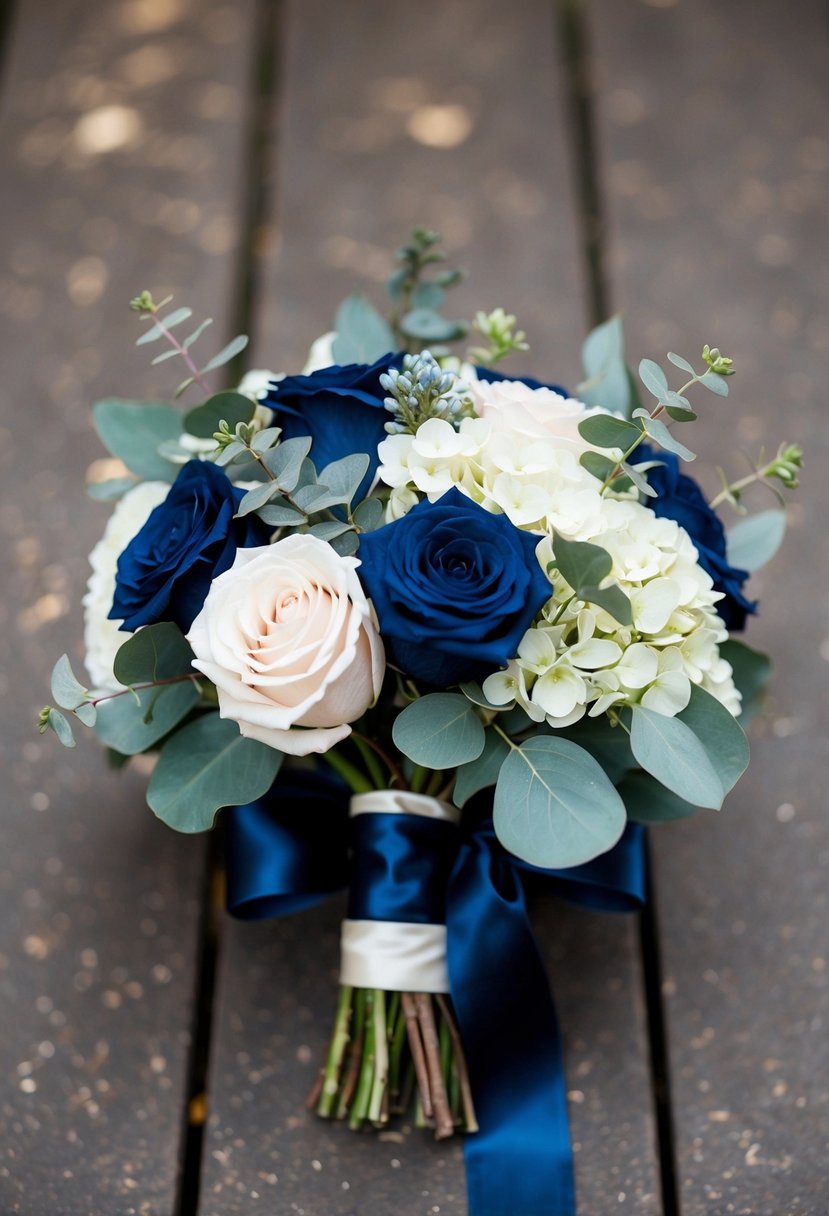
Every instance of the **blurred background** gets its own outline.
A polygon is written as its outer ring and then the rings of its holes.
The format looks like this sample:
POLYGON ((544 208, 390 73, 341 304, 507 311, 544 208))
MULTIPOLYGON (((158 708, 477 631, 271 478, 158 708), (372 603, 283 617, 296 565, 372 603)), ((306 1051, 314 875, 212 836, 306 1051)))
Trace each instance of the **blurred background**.
POLYGON ((453 0, 344 0, 22 0, 0 7, 0 318, 3 772, 7 796, 0 831, 0 1211, 246 1213, 271 1200, 287 1212, 379 1212, 463 1212, 458 1156, 388 1144, 380 1156, 321 1137, 291 1114, 324 1034, 334 918, 299 931, 211 922, 206 842, 172 835, 144 808, 141 766, 116 777, 90 739, 70 753, 34 730, 55 657, 67 650, 80 670, 86 555, 102 532, 109 509, 85 498, 83 479, 112 474, 91 426, 90 404, 101 396, 163 400, 180 378, 168 363, 152 369, 127 302, 144 287, 214 318, 214 348, 240 330, 252 335, 248 365, 295 372, 345 295, 359 287, 379 306, 393 251, 416 223, 440 229, 452 259, 470 270, 450 306, 459 317, 500 305, 516 313, 532 347, 521 370, 575 385, 586 329, 618 309, 624 316, 630 362, 719 345, 738 367, 727 402, 711 398, 695 434, 699 480, 716 493, 715 463, 740 473, 739 453, 798 440, 807 454, 783 552, 751 585, 762 606, 746 641, 775 655, 776 678, 764 712, 752 726, 753 766, 722 811, 653 832, 655 902, 644 927, 564 920, 559 940, 545 930, 567 1039, 580 1191, 585 1212, 826 1213, 829 1127, 829 933, 826 910, 829 833, 824 774, 829 646, 826 358, 829 351, 827 13, 816 0, 453 0), (322 962, 305 958, 318 931, 322 962))

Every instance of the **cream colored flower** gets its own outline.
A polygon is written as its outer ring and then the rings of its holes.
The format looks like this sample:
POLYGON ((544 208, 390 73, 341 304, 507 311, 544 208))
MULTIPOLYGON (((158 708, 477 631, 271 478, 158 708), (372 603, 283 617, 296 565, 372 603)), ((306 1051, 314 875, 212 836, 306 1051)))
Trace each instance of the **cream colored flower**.
POLYGON ((338 555, 329 545, 311 535, 294 534, 270 546, 239 550, 233 566, 214 581, 204 605, 187 635, 196 657, 193 665, 217 685, 220 716, 237 721, 242 734, 295 756, 326 751, 351 733, 351 723, 361 716, 379 694, 385 667, 383 647, 370 605, 357 576, 358 559, 338 555))

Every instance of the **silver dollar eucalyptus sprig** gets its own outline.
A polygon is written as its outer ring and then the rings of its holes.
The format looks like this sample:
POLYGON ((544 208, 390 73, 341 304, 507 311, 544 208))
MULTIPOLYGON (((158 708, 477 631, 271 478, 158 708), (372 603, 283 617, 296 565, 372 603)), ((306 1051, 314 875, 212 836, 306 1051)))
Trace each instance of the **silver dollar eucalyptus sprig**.
POLYGON ((404 356, 402 369, 392 369, 380 377, 380 384, 390 395, 384 399, 385 408, 392 414, 393 420, 385 422, 385 429, 389 434, 414 433, 427 420, 433 418, 443 419, 457 428, 464 417, 475 417, 472 399, 465 384, 454 372, 442 368, 427 349, 418 354, 404 356))

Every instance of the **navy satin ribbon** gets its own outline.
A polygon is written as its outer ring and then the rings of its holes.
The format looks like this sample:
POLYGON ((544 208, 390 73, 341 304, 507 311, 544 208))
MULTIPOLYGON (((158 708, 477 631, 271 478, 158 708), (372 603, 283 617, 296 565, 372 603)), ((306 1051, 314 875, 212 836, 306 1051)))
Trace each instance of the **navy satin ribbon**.
POLYGON ((643 829, 630 824, 614 850, 581 867, 547 872, 524 864, 502 850, 486 813, 466 815, 460 834, 453 825, 409 815, 367 814, 348 820, 348 793, 321 773, 305 773, 281 782, 259 802, 224 811, 229 911, 248 920, 281 915, 312 904, 350 881, 349 915, 353 918, 440 923, 446 917, 451 993, 464 1042, 480 1130, 464 1140, 470 1216, 576 1216, 572 1158, 561 1042, 547 976, 533 936, 526 905, 523 874, 541 874, 549 889, 577 905, 609 911, 631 910, 643 905, 646 890, 643 829), (354 853, 349 863, 349 831, 354 853))

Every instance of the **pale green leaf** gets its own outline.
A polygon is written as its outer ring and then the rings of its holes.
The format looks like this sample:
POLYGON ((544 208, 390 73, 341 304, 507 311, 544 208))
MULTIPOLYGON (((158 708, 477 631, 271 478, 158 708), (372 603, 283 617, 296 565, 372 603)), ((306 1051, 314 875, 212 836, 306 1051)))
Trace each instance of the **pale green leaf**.
POLYGON ((538 735, 524 742, 520 748, 512 750, 501 766, 494 798, 494 827, 499 840, 508 851, 536 866, 558 869, 582 864, 612 848, 623 832, 626 820, 624 804, 600 765, 588 752, 571 741, 555 735, 538 735))
POLYGON ((464 695, 449 693, 431 693, 412 702, 395 718, 392 733, 395 746, 416 763, 435 770, 452 768, 476 759, 483 751, 485 740, 484 727, 464 695))
POLYGON ((777 552, 785 536, 787 524, 785 511, 772 509, 746 517, 732 527, 727 534, 727 561, 734 567, 753 573, 767 563, 777 552))
POLYGON ((691 729, 680 720, 637 706, 632 707, 631 748, 640 766, 668 788, 693 805, 719 810, 724 797, 723 786, 702 743, 691 729))
POLYGON ((175 830, 192 833, 209 829, 213 824, 216 812, 224 807, 249 803, 265 794, 273 783, 283 758, 282 753, 259 742, 242 737, 237 722, 221 719, 218 714, 210 713, 200 717, 172 735, 163 748, 149 784, 146 800, 154 813, 175 830))

